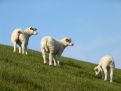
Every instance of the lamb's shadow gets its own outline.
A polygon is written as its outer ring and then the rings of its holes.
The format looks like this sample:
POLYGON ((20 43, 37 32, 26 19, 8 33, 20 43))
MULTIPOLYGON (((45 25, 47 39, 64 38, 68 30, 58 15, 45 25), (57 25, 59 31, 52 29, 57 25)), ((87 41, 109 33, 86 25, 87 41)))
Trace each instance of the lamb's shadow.
POLYGON ((65 65, 70 66, 81 69, 82 68, 81 65, 76 64, 71 62, 70 63, 66 63, 62 62, 60 63, 63 67, 65 65))

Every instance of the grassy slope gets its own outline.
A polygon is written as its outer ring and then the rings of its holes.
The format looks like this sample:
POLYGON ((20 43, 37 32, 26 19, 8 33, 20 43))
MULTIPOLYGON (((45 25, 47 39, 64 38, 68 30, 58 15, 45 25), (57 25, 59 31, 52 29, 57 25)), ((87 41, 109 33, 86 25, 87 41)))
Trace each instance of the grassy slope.
POLYGON ((12 51, 13 49, 12 47, 0 45, 0 91, 120 91, 121 89, 121 70, 115 69, 114 83, 105 82, 100 79, 94 75, 93 69, 95 65, 93 64, 88 63, 68 58, 61 58, 62 65, 58 67, 49 66, 46 64, 45 66, 42 62, 42 58, 40 53, 35 51, 29 50, 29 54, 28 56, 24 55, 21 55, 17 53, 13 53, 12 51))

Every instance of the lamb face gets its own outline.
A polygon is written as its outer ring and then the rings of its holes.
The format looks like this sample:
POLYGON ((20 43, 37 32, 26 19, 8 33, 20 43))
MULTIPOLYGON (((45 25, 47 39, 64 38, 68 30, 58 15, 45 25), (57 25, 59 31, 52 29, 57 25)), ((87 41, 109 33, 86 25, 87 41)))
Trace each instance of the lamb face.
POLYGON ((31 27, 29 29, 29 34, 32 35, 37 35, 39 33, 35 30, 37 30, 37 28, 31 27))
POLYGON ((101 69, 99 66, 97 66, 94 68, 95 74, 96 76, 100 75, 102 70, 101 69))
POLYGON ((73 46, 74 44, 74 42, 73 44, 71 38, 65 37, 64 40, 64 45, 67 46, 73 46))

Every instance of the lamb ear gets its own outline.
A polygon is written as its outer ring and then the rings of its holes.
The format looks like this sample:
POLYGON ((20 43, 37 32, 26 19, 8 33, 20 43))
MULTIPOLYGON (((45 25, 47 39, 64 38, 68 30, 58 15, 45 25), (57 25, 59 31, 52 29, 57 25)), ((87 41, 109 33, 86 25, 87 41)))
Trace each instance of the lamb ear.
POLYGON ((18 31, 19 34, 23 33, 21 32, 23 31, 18 31))
POLYGON ((31 28, 30 26, 30 30, 33 30, 32 26, 31 28))
POLYGON ((68 42, 70 40, 66 38, 65 41, 68 42))
POLYGON ((65 41, 70 43, 72 41, 70 39, 66 38, 65 41))
POLYGON ((98 71, 97 65, 94 69, 96 71, 98 71))

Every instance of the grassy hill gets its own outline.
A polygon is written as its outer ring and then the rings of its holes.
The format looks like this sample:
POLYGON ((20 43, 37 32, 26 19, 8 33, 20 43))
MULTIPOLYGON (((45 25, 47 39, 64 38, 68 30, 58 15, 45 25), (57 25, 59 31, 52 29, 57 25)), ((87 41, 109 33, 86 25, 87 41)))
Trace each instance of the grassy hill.
POLYGON ((98 77, 95 76, 93 69, 95 65, 89 63, 76 60, 68 58, 61 57, 61 66, 56 67, 52 66, 48 66, 48 64, 44 65, 42 59, 42 57, 40 53, 32 50, 29 50, 28 55, 21 55, 17 53, 13 53, 13 48, 9 46, 0 45, 0 91, 120 91, 121 89, 121 70, 117 69, 115 71, 114 79, 114 83, 109 83, 109 81, 105 82, 98 77))

